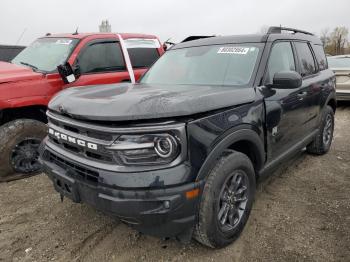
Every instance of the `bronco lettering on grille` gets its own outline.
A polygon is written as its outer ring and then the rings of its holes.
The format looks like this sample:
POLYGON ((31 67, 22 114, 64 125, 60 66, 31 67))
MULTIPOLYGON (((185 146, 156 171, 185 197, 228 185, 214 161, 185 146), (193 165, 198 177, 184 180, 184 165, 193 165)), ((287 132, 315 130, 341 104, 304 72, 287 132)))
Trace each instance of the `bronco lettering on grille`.
POLYGON ((51 128, 49 128, 49 134, 57 138, 57 139, 66 141, 70 143, 76 144, 83 147, 86 147, 93 150, 97 150, 98 145, 90 142, 89 142, 76 138, 75 138, 59 132, 51 128))

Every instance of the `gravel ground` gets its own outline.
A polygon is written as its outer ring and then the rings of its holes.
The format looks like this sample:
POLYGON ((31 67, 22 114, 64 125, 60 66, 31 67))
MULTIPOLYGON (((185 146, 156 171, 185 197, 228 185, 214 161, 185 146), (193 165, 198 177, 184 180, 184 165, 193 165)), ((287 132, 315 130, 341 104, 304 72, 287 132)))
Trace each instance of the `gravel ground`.
POLYGON ((44 174, 21 180, 0 184, 0 261, 47 261, 51 260, 70 261, 217 261, 350 261, 350 104, 341 104, 337 111, 335 135, 331 151, 326 155, 320 157, 307 155, 303 153, 286 167, 279 170, 267 179, 259 183, 255 203, 248 223, 240 238, 233 244, 226 248, 218 250, 208 249, 193 241, 190 245, 183 245, 174 240, 164 240, 142 235, 121 223, 106 216, 85 205, 74 204, 67 199, 62 203, 47 177, 44 174))

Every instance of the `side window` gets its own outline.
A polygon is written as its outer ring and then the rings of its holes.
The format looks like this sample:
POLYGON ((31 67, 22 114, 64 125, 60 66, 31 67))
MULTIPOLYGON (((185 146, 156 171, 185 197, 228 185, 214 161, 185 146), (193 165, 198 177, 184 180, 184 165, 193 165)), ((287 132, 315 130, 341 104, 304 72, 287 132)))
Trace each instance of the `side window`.
POLYGON ((307 43, 303 42, 295 42, 295 46, 298 54, 299 61, 301 68, 301 76, 303 77, 314 74, 316 72, 316 68, 314 59, 309 46, 307 43))
POLYGON ((327 60, 326 57, 323 46, 321 45, 313 45, 313 48, 318 64, 320 70, 324 70, 328 68, 327 60))
POLYGON ((128 48, 128 51, 131 62, 133 68, 142 68, 151 66, 159 57, 158 49, 154 48, 128 48))
POLYGON ((118 42, 99 42, 92 44, 87 47, 83 50, 78 59, 78 63, 80 68, 81 73, 96 73, 101 72, 122 71, 126 70, 126 68, 122 52, 120 46, 118 42))
POLYGON ((270 55, 268 63, 268 68, 266 78, 266 82, 268 83, 272 83, 273 79, 275 73, 282 71, 295 71, 296 69, 295 64, 294 57, 291 44, 290 42, 277 42, 277 43, 273 45, 270 55))

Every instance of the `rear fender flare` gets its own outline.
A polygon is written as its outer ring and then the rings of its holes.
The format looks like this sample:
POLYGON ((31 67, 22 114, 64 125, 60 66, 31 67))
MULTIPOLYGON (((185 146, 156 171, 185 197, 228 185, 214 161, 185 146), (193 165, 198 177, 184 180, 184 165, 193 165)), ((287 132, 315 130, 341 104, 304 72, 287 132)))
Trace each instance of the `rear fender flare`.
POLYGON ((334 100, 335 104, 335 108, 337 104, 336 95, 336 94, 337 93, 333 92, 327 97, 325 104, 325 106, 328 105, 331 100, 334 100))

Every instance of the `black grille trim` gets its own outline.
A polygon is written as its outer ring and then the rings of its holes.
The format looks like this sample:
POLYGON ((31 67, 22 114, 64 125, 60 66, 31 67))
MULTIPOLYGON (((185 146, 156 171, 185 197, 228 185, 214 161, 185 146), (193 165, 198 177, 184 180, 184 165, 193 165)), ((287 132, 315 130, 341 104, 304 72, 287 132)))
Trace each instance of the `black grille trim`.
POLYGON ((99 173, 90 169, 77 165, 63 159, 52 153, 48 151, 46 151, 44 156, 47 161, 51 162, 69 172, 66 173, 67 176, 70 176, 74 178, 79 178, 86 181, 94 183, 98 183, 99 173))
POLYGON ((112 153, 105 150, 102 150, 97 152, 93 152, 78 146, 75 146, 65 142, 61 142, 53 137, 49 136, 50 141, 52 142, 59 147, 77 155, 79 155, 85 158, 106 163, 114 163, 114 159, 112 153))
POLYGON ((77 134, 75 135, 80 135, 100 140, 107 141, 114 141, 116 137, 111 134, 106 133, 106 132, 91 130, 88 129, 83 127, 78 127, 74 125, 69 125, 69 124, 58 121, 50 117, 48 117, 49 123, 53 124, 53 125, 61 128, 68 131, 77 134))

